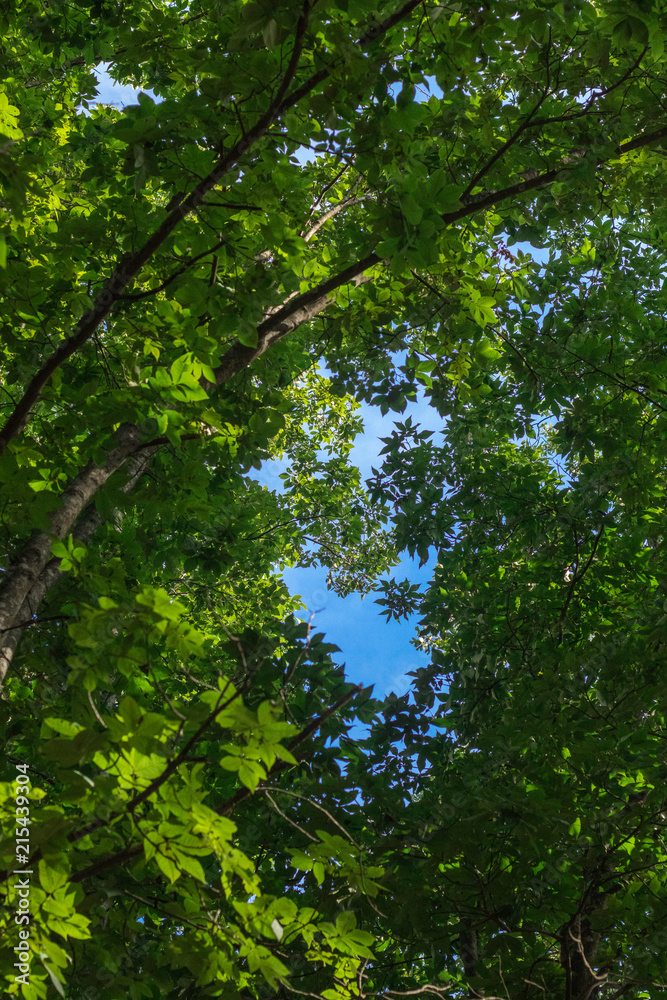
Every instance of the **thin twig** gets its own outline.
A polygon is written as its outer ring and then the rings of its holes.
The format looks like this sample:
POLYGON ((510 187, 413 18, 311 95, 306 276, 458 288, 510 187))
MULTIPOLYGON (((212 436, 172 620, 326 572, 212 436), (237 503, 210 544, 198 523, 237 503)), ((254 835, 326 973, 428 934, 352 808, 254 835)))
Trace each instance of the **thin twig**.
POLYGON ((333 825, 335 825, 356 848, 361 849, 351 835, 333 816, 328 810, 315 800, 304 794, 296 793, 278 786, 267 786, 259 785, 256 791, 280 793, 309 803, 323 813, 333 825))
POLYGON ((301 236, 305 242, 309 242, 312 238, 327 221, 346 208, 359 204, 363 201, 363 197, 351 197, 338 203, 322 215, 309 229, 302 231, 301 236))
POLYGON ((108 727, 101 716, 95 704, 92 695, 92 693, 89 689, 87 692, 89 702, 95 716, 104 729, 107 731, 108 727))

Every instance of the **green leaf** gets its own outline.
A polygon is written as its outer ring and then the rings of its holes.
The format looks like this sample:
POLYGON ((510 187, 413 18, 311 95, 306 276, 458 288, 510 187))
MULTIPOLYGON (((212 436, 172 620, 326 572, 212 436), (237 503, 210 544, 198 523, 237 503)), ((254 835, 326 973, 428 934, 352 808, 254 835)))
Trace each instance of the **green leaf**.
POLYGON ((272 18, 267 23, 263 31, 263 37, 264 43, 267 47, 271 48, 278 44, 278 29, 277 22, 272 18))
POLYGON ((182 874, 180 869, 175 862, 164 854, 158 849, 155 855, 155 860, 160 869, 170 882, 171 885, 178 880, 182 874))

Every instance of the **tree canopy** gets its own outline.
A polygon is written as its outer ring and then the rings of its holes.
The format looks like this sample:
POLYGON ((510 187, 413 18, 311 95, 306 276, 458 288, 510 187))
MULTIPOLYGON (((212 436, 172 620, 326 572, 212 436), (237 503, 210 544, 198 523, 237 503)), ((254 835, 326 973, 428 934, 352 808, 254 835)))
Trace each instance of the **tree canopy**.
POLYGON ((494 1000, 652 1000, 667 995, 667 551, 667 106, 667 7, 662 0, 531 0, 483 2, 295 0, 7 0, 2 6, 0 109, 1 482, 0 709, 7 764, 2 791, 2 971, 6 996, 113 1000, 459 998, 494 1000), (345 654, 309 621, 282 579, 286 567, 321 565, 338 594, 375 592, 379 614, 415 621, 415 644, 431 656, 405 695, 380 699, 345 676, 345 654), (396 416, 368 482, 352 462, 351 450, 371 406, 396 416), (96 100, 100 67, 138 91, 137 102, 121 109, 96 100), (393 568, 404 553, 434 567, 428 586, 397 579, 393 568), (256 472, 275 459, 284 467, 280 490, 263 485, 256 472), (428 423, 403 415, 415 399, 428 404, 428 423))

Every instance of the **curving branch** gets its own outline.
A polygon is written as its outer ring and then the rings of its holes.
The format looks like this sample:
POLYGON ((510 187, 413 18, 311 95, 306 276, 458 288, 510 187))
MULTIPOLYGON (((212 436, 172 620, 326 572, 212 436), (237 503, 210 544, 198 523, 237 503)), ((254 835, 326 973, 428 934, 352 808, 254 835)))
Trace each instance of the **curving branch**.
MULTIPOLYGON (((364 273, 382 261, 376 253, 372 253, 306 292, 290 298, 285 304, 267 317, 257 328, 257 344, 252 348, 236 340, 220 359, 220 363, 214 370, 217 386, 222 385, 293 331, 318 315, 333 301, 331 292, 347 284, 358 286, 372 279, 373 275, 364 273)), ((212 388, 211 383, 206 383, 205 388, 212 388)))
POLYGON ((255 125, 239 139, 229 152, 220 157, 212 170, 180 204, 176 205, 161 224, 148 238, 140 249, 129 256, 125 262, 117 268, 96 297, 91 309, 84 314, 74 331, 46 361, 33 377, 0 433, 0 455, 4 452, 11 440, 23 430, 31 411, 54 372, 89 340, 121 297, 125 289, 183 220, 199 207, 207 193, 216 186, 242 155, 249 151, 265 134, 278 115, 285 102, 285 95, 296 73, 309 20, 310 6, 306 0, 296 28, 294 43, 289 63, 276 93, 267 110, 255 125))
POLYGON ((175 271, 154 288, 138 293, 123 295, 119 297, 121 301, 138 301, 152 296, 163 290, 200 260, 213 254, 228 242, 223 238, 216 242, 213 246, 191 258, 181 267, 175 271))
MULTIPOLYGON (((26 582, 34 576, 34 580, 9 624, 0 635, 0 689, 24 629, 30 626, 44 597, 63 575, 60 565, 60 559, 50 557, 52 538, 41 533, 30 542, 23 554, 23 559, 29 564, 25 569, 30 571, 12 582, 12 589, 19 588, 18 593, 24 593, 26 582), (48 542, 48 550, 43 543, 45 536, 48 542), (14 625, 18 618, 21 624, 14 625)), ((137 453, 129 462, 128 479, 121 489, 126 493, 131 491, 144 473, 157 446, 153 441, 149 447, 139 445, 134 449, 137 453)), ((104 521, 93 506, 89 505, 73 533, 74 540, 87 545, 104 521)), ((93 481, 82 490, 77 490, 75 478, 66 494, 72 492, 76 500, 83 504, 92 484, 97 492, 101 485, 99 473, 103 474, 108 470, 97 470, 94 466, 86 478, 93 481)), ((119 454, 112 458, 109 475, 123 464, 126 459, 119 448, 119 454)), ((75 512, 77 504, 71 504, 68 511, 68 520, 71 525, 78 515, 75 512)), ((64 537, 69 531, 66 525, 60 537, 64 537)), ((6 576, 14 572, 10 567, 6 576)))
POLYGON ((92 461, 76 476, 69 483, 62 496, 60 506, 51 516, 50 532, 40 531, 36 532, 4 575, 0 584, 0 629, 7 629, 13 624, 24 601, 42 571, 51 557, 51 548, 54 538, 61 539, 68 533, 79 516, 97 492, 136 450, 140 437, 139 429, 130 425, 123 425, 113 436, 114 446, 109 452, 104 466, 95 465, 92 461))
POLYGON ((357 204, 362 203, 363 197, 350 197, 338 203, 326 212, 309 228, 300 233, 305 242, 309 242, 319 230, 328 220, 344 210, 357 204))
MULTIPOLYGON (((45 362, 35 374, 0 432, 0 456, 11 441, 23 431, 31 411, 54 372, 89 340, 122 296, 128 286, 178 226, 201 205, 206 195, 217 185, 242 156, 255 146, 277 120, 330 76, 332 69, 326 68, 313 74, 289 95, 288 91, 297 72, 309 19, 310 3, 306 0, 297 24, 290 60, 279 86, 267 110, 255 125, 243 134, 228 152, 220 156, 210 173, 200 181, 187 197, 177 204, 141 247, 118 266, 96 297, 92 307, 80 319, 73 332, 45 362)), ((411 0, 393 14, 364 33, 357 45, 363 49, 386 33, 421 4, 424 0, 411 0)))

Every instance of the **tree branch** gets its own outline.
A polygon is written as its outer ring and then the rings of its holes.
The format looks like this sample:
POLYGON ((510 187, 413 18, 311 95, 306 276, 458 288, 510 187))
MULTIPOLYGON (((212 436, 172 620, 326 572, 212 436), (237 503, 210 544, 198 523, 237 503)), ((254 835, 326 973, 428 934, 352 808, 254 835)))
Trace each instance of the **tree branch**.
MULTIPOLYGON (((122 851, 99 860, 71 876, 70 881, 74 883, 78 883, 104 871, 108 870, 136 857, 143 851, 143 845, 134 845, 126 848, 122 851)), ((357 685, 346 695, 341 698, 325 712, 314 720, 287 745, 290 752, 318 730, 325 721, 351 701, 362 689, 362 685, 357 685)), ((228 816, 238 804, 251 794, 250 790, 244 787, 226 801, 216 812, 220 815, 228 816)), ((276 761, 273 767, 269 769, 267 777, 277 773, 284 769, 293 765, 283 761, 276 761)), ((108 821, 97 821, 96 829, 108 821)), ((216 714, 221 710, 217 708, 216 714)), ((81 839, 77 834, 76 839, 81 839)), ((37 860, 33 858, 31 862, 37 860)))
MULTIPOLYGON (((257 345, 252 347, 242 344, 238 341, 234 342, 221 358, 218 366, 214 369, 216 377, 216 385, 222 385, 294 330, 320 313, 332 302, 331 292, 348 283, 353 283, 357 286, 370 280, 373 276, 362 273, 382 261, 378 254, 372 253, 306 292, 293 298, 262 322, 257 329, 258 334, 257 345)), ((213 388, 209 383, 205 383, 205 388, 213 388)))
POLYGON ((119 300, 124 301, 137 301, 151 296, 163 290, 167 287, 175 280, 201 259, 213 254, 223 246, 228 241, 221 239, 212 247, 190 259, 186 264, 177 270, 160 284, 154 288, 140 293, 124 295, 119 296, 119 300))
MULTIPOLYGON (((0 582, 0 629, 6 629, 14 623, 16 615, 33 585, 51 557, 52 538, 62 539, 70 530, 75 521, 96 493, 135 450, 139 440, 139 431, 135 426, 123 425, 114 435, 115 447, 111 449, 103 466, 97 466, 91 461, 68 485, 63 494, 60 506, 51 516, 51 530, 47 532, 36 532, 22 551, 17 561, 7 571, 0 582)), ((0 649, 0 677, 4 676, 2 653, 0 649)))
MULTIPOLYGON (((68 836, 68 842, 74 843, 128 813, 132 814, 136 808, 148 799, 153 793, 159 789, 187 758, 188 754, 199 741, 216 717, 221 712, 243 693, 247 684, 240 687, 224 702, 219 700, 216 706, 204 720, 193 735, 179 752, 167 765, 160 775, 153 779, 144 790, 136 794, 127 804, 121 812, 112 813, 109 817, 99 818, 83 828, 68 836)), ((224 689, 220 694, 221 699, 224 695, 224 689)))
MULTIPOLYGON (((325 721, 349 703, 363 689, 363 685, 358 684, 350 692, 342 697, 332 706, 306 726, 287 746, 291 753, 317 731, 325 721)), ((242 787, 215 811, 220 815, 228 816, 237 805, 251 794, 250 788, 242 787)), ((282 760, 277 760, 268 771, 266 777, 267 779, 294 765, 282 760)), ((298 760, 304 760, 301 756, 298 760)))
POLYGON ((538 100, 527 116, 517 129, 490 158, 484 166, 475 174, 463 193, 462 200, 466 199, 479 182, 491 169, 496 162, 505 155, 508 150, 514 145, 522 134, 530 125, 535 115, 546 99, 551 88, 550 67, 550 57, 552 42, 552 35, 550 26, 546 57, 546 82, 538 100))
POLYGON ((308 229, 303 231, 301 235, 305 242, 309 242, 318 231, 328 220, 336 215, 341 211, 347 208, 362 202, 364 198, 356 197, 351 197, 340 202, 326 212, 308 229))
MULTIPOLYGON (((49 559, 43 566, 24 598, 16 614, 2 632, 2 644, 0 648, 0 690, 26 623, 30 624, 46 594, 63 575, 60 565, 60 559, 49 559), (17 618, 25 623, 14 627, 13 623, 17 618)), ((73 539, 84 544, 88 543, 102 523, 102 519, 91 504, 73 534, 73 539)), ((122 488, 122 492, 129 493, 144 473, 152 455, 157 448, 153 447, 151 451, 135 455, 129 464, 129 478, 122 488)), ((78 495, 81 500, 87 495, 88 489, 84 489, 78 495)), ((94 467, 88 474, 88 478, 95 478, 93 474, 98 470, 94 467)), ((13 571, 11 567, 4 576, 8 577, 13 571)), ((149 447, 139 445, 136 451, 149 447)), ((31 547, 29 542, 26 552, 31 547)), ((48 552, 50 555, 50 540, 48 552)))
MULTIPOLYGON (((274 122, 329 77, 332 70, 325 68, 312 75, 290 95, 285 96, 296 74, 308 23, 310 4, 305 2, 297 24, 291 57, 278 89, 267 110, 255 125, 244 134, 227 153, 221 155, 211 172, 170 213, 139 249, 116 269, 97 296, 91 309, 86 312, 77 324, 74 331, 46 361, 33 377, 0 432, 0 456, 14 438, 22 432, 31 411, 54 372, 89 340, 123 294, 126 288, 182 221, 200 206, 207 193, 216 186, 241 157, 246 153, 263 137, 274 122)), ((357 44, 362 49, 388 31, 421 4, 424 0, 410 0, 393 15, 367 31, 357 44)))

